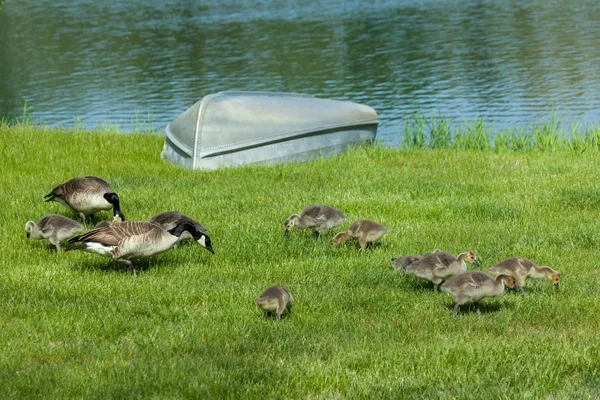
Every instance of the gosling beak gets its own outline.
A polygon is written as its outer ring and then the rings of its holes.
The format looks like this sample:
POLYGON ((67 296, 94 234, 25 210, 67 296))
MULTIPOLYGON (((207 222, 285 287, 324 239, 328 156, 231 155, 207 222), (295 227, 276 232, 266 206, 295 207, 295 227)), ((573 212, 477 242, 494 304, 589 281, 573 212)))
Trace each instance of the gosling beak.
POLYGON ((31 237, 30 236, 30 234, 28 231, 26 234, 27 238, 31 237))
POLYGON ((474 261, 473 259, 473 263, 476 267, 480 267, 480 266, 479 262, 475 259, 474 261))
POLYGON ((558 289, 559 289, 559 283, 557 282, 558 283, 554 283, 555 288, 558 289))
POLYGON ((288 230, 287 227, 284 233, 285 236, 287 236, 289 232, 289 228, 288 230))

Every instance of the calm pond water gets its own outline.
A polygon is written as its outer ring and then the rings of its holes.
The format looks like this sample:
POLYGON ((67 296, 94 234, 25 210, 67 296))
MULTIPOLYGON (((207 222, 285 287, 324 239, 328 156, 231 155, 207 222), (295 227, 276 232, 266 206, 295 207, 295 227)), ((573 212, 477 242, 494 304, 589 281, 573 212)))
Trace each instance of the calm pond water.
POLYGON ((416 111, 468 121, 479 115, 495 127, 522 126, 549 120, 553 106, 567 120, 600 122, 600 1, 569 2, 549 0, 378 1, 300 0, 295 2, 222 0, 218 1, 88 0, 7 0, 0 16, 0 117, 11 118, 21 115, 26 102, 34 122, 57 126, 97 128, 108 122, 119 124, 124 132, 136 128, 135 120, 150 120, 155 130, 162 133, 166 124, 206 94, 229 89, 301 92, 328 98, 357 101, 374 107, 380 115, 379 139, 387 143, 397 142, 407 116, 416 111))

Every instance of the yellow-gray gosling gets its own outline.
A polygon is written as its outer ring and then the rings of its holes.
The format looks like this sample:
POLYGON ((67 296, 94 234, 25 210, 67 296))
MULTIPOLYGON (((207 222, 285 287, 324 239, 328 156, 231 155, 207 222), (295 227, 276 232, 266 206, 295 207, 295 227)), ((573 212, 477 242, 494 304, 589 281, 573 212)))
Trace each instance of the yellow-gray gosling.
POLYGON ((424 256, 416 255, 411 255, 409 256, 405 256, 393 258, 391 260, 391 264, 394 269, 401 274, 404 275, 407 267, 413 263, 420 260, 424 256))
POLYGON ((150 257, 170 249, 176 244, 179 237, 184 231, 188 231, 199 244, 214 254, 209 236, 195 229, 194 225, 188 222, 184 222, 167 231, 157 225, 141 221, 126 221, 95 229, 69 240, 70 245, 81 242, 65 250, 81 250, 102 255, 124 264, 135 274, 135 270, 131 260, 141 258, 150 257))
POLYGON ((270 316, 275 313, 278 321, 280 320, 283 312, 287 309, 290 314, 292 305, 293 307, 294 301, 292 296, 285 288, 278 286, 271 286, 264 290, 260 296, 255 299, 256 304, 265 312, 270 316))
POLYGON ((87 176, 72 179, 55 187, 51 192, 44 196, 46 202, 53 201, 58 202, 71 209, 80 215, 85 224, 86 215, 93 216, 94 213, 113 208, 114 216, 120 218, 123 222, 125 218, 120 209, 120 203, 118 195, 111 191, 109 184, 105 181, 97 177, 87 176))
POLYGON ((465 272, 467 268, 465 262, 473 263, 474 265, 479 266, 475 253, 472 251, 462 253, 455 259, 451 254, 444 252, 437 251, 426 255, 419 260, 405 267, 405 274, 416 276, 431 281, 434 285, 434 292, 438 292, 438 285, 451 276, 465 272))
MULTIPOLYGON (((170 211, 166 212, 163 212, 153 216, 148 222, 161 226, 163 229, 168 230, 175 228, 179 224, 183 222, 188 222, 194 225, 196 230, 203 233, 208 233, 208 229, 203 225, 188 216, 184 215, 177 211, 170 211)), ((192 235, 188 232, 184 231, 179 238, 178 241, 179 242, 184 240, 193 239, 192 235)))
POLYGON ((458 314, 459 306, 466 303, 473 302, 477 313, 480 314, 479 303, 482 299, 489 297, 496 297, 503 294, 505 284, 510 287, 514 287, 516 283, 515 278, 509 275, 503 274, 498 275, 495 279, 485 273, 478 271, 472 271, 459 274, 449 279, 441 285, 441 290, 454 296, 455 300, 453 311, 454 315, 458 314))
POLYGON ((26 234, 28 238, 30 237, 37 240, 43 239, 47 239, 50 243, 56 247, 57 252, 61 251, 60 243, 71 237, 77 233, 85 229, 80 223, 64 216, 55 214, 48 214, 41 219, 37 224, 35 222, 31 221, 26 222, 25 227, 26 234))
POLYGON ((523 295, 525 294, 523 287, 525 280, 532 278, 536 279, 539 278, 548 277, 554 284, 556 289, 559 289, 560 277, 560 273, 557 271, 547 266, 541 266, 539 267, 534 263, 526 258, 520 257, 514 257, 502 261, 491 268, 487 271, 495 275, 506 274, 513 276, 516 280, 516 286, 523 295))
POLYGON ((344 213, 334 208, 320 204, 311 204, 302 210, 300 214, 294 214, 284 221, 285 229, 285 235, 287 235, 292 228, 303 229, 309 228, 314 230, 315 234, 320 235, 327 233, 330 229, 339 225, 344 222, 346 218, 344 213))
POLYGON ((336 246, 342 241, 347 241, 356 238, 360 244, 361 250, 365 249, 368 243, 375 242, 389 232, 389 228, 370 220, 359 220, 352 224, 347 231, 339 233, 330 240, 331 245, 336 246))

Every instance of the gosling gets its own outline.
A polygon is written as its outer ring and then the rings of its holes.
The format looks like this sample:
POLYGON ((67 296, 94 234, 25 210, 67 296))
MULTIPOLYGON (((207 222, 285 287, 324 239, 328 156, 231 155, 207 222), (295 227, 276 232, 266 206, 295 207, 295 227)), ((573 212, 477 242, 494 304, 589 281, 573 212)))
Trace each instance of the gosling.
POLYGON ((122 221, 126 220, 120 209, 120 201, 118 195, 111 191, 109 184, 105 181, 97 177, 91 176, 72 179, 55 187, 51 192, 44 196, 45 202, 55 201, 60 203, 69 208, 80 215, 84 223, 86 222, 86 215, 90 215, 93 219, 93 214, 99 211, 113 209, 115 220, 118 218, 122 221))
POLYGON ((125 264, 130 271, 135 275, 135 269, 131 260, 141 258, 150 257, 168 250, 176 244, 178 239, 184 231, 188 231, 198 244, 214 254, 209 236, 196 230, 194 225, 186 221, 167 231, 157 225, 141 221, 127 221, 95 229, 69 240, 74 246, 67 248, 66 251, 75 250, 81 250, 112 258, 115 261, 125 264))
POLYGON ((60 243, 71 237, 77 233, 85 229, 80 223, 64 216, 55 214, 48 214, 41 219, 37 224, 32 221, 27 221, 25 225, 26 236, 37 240, 46 239, 53 245, 55 246, 57 253, 61 251, 60 243))
MULTIPOLYGON (((183 222, 189 222, 194 225, 197 231, 204 233, 208 233, 208 229, 203 225, 191 218, 176 211, 170 211, 166 212, 163 212, 153 216, 148 222, 161 226, 163 229, 168 230, 172 229, 179 224, 183 222)), ((194 238, 192 236, 188 231, 184 231, 179 238, 178 242, 194 238)))
POLYGON ((408 266, 422 259, 424 256, 416 255, 411 255, 409 256, 404 256, 391 259, 391 264, 394 269, 401 274, 404 275, 408 266))
POLYGON ((419 260, 405 267, 405 274, 416 276, 431 281, 434 286, 434 292, 438 293, 438 287, 443 281, 452 276, 465 272, 467 268, 465 262, 469 262, 477 266, 479 266, 475 253, 472 251, 462 253, 456 258, 446 252, 437 251, 426 255, 419 260))
POLYGON ((300 214, 294 214, 284 221, 285 229, 285 235, 287 235, 292 228, 303 229, 309 228, 313 230, 317 236, 326 234, 330 229, 339 225, 345 221, 346 217, 344 213, 334 208, 320 204, 312 204, 303 209, 300 214))
POLYGON ((389 232, 389 228, 370 220, 359 220, 352 224, 347 231, 338 233, 330 240, 330 244, 335 247, 342 241, 348 241, 354 239, 358 239, 362 251, 366 248, 368 244, 377 241, 387 233, 389 232))
POLYGON ((532 278, 536 279, 539 278, 548 277, 553 282, 556 289, 559 289, 560 277, 560 273, 557 271, 547 266, 543 266, 539 267, 534 263, 526 258, 520 257, 506 259, 487 270, 494 275, 505 274, 512 275, 516 280, 516 286, 524 297, 525 293, 523 288, 525 280, 532 278))
POLYGON ((455 300, 453 311, 453 315, 457 315, 459 310, 459 306, 470 302, 474 303, 475 310, 477 314, 481 314, 479 307, 479 301, 488 297, 497 297, 503 294, 505 284, 510 287, 516 286, 516 279, 510 275, 500 274, 494 278, 480 271, 472 271, 463 273, 452 277, 442 284, 441 290, 454 296, 455 300))
POLYGON ((288 310, 288 316, 291 312, 291 307, 293 306, 294 302, 292 295, 284 288, 279 286, 271 286, 264 290, 260 296, 255 299, 256 304, 270 317, 274 312, 278 321, 280 322, 281 316, 286 309, 288 310))

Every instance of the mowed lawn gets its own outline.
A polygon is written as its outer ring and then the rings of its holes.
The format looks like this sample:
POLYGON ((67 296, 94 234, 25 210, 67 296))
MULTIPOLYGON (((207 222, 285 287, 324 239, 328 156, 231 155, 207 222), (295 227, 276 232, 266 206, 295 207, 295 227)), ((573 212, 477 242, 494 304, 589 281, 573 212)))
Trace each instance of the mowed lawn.
MULTIPOLYGON (((55 132, 37 128, 1 126, 0 131, 1 170, 0 179, 0 398, 277 398, 322 399, 387 398, 597 398, 600 392, 600 253, 600 154, 597 150, 511 153, 447 150, 397 150, 378 147, 356 149, 337 158, 301 164, 204 172, 184 170, 164 162, 159 157, 164 138, 158 136, 55 132), (58 203, 44 203, 42 197, 56 185, 73 177, 90 175, 103 177, 120 196, 122 209, 128 220, 146 220, 159 211, 178 210, 207 225, 216 255, 192 243, 137 263, 141 270, 135 277, 105 257, 81 252, 56 253, 49 243, 25 238, 24 223, 51 213, 76 216, 58 203), (431 283, 397 273, 390 266, 391 257, 429 252, 437 248, 454 254, 474 249, 483 270, 510 256, 522 256, 562 272, 561 288, 556 290, 548 279, 530 280, 525 284, 526 297, 511 293, 482 302, 481 317, 465 306, 458 318, 451 317, 452 298, 443 292, 434 296, 431 283), (379 243, 362 253, 353 242, 332 249, 327 241, 335 232, 316 240, 311 233, 295 230, 285 237, 283 220, 310 203, 325 203, 346 212, 347 220, 336 232, 358 219, 372 219, 392 229, 379 243), (291 315, 279 322, 263 317, 252 300, 266 287, 275 284, 286 286, 297 300, 291 315)), ((111 214, 103 211, 97 217, 109 219, 111 214)))

